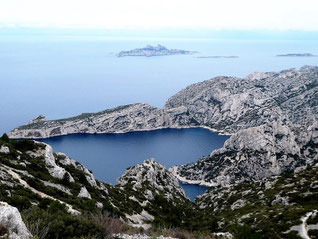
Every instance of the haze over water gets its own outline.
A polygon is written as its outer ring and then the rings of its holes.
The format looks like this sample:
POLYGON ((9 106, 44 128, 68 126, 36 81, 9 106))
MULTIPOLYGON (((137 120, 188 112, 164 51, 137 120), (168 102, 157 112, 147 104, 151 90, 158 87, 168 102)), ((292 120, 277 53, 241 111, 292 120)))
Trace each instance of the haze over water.
POLYGON ((306 65, 317 65, 318 57, 274 57, 278 54, 297 53, 303 53, 307 52, 318 55, 318 47, 315 40, 257 40, 240 39, 236 40, 226 39, 196 39, 138 38, 79 35, 74 36, 47 34, 9 34, 1 33, 0 38, 0 59, 1 69, 0 133, 7 132, 15 127, 26 123, 40 114, 44 114, 48 119, 53 119, 69 117, 85 112, 94 112, 121 105, 140 102, 162 107, 168 98, 188 85, 220 75, 243 77, 255 71, 276 71, 306 65), (143 47, 149 44, 155 45, 161 44, 169 48, 175 48, 200 52, 194 55, 165 56, 157 57, 125 57, 119 58, 114 55, 120 51, 143 47), (234 55, 240 57, 227 59, 221 58, 195 58, 199 56, 211 56, 225 56, 234 55))

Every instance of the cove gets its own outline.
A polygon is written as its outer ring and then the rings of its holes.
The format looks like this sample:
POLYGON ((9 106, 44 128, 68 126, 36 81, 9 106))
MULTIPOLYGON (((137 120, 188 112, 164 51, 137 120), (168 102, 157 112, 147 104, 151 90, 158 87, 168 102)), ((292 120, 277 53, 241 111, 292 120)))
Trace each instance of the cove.
MULTIPOLYGON (((224 136, 203 128, 191 128, 187 129, 162 129, 150 131, 143 131, 118 134, 75 134, 63 136, 58 136, 46 139, 40 141, 50 144, 53 148, 54 152, 63 152, 73 159, 79 162, 92 171, 98 180, 113 184, 116 184, 116 179, 124 173, 126 168, 140 163, 149 158, 155 158, 156 161, 164 165, 168 168, 172 166, 194 162, 203 157, 208 155, 214 150, 222 147, 225 141, 230 136, 224 136)), ((192 200, 198 195, 203 193, 207 188, 202 186, 181 184, 185 190, 187 196, 192 200)))

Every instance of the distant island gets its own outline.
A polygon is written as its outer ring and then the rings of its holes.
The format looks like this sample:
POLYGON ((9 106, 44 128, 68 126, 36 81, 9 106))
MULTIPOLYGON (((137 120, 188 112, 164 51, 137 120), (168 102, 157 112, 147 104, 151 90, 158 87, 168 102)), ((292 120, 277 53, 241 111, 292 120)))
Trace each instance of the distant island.
POLYGON ((278 57, 317 57, 317 55, 314 55, 310 53, 290 53, 292 54, 287 54, 275 55, 278 57))
POLYGON ((239 56, 199 56, 196 58, 239 58, 239 56))
POLYGON ((117 55, 117 57, 132 56, 144 56, 149 57, 154 56, 173 55, 177 55, 192 54, 197 52, 177 49, 169 49, 159 44, 156 46, 147 45, 146 47, 142 48, 137 48, 132 50, 126 51, 120 51, 117 55))

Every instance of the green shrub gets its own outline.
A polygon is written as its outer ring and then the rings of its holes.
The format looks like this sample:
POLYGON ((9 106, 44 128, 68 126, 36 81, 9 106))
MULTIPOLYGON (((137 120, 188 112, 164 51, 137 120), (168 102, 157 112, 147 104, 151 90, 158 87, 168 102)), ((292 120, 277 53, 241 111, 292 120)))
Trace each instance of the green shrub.
POLYGON ((4 142, 9 143, 10 140, 7 134, 5 132, 0 139, 0 140, 4 142))

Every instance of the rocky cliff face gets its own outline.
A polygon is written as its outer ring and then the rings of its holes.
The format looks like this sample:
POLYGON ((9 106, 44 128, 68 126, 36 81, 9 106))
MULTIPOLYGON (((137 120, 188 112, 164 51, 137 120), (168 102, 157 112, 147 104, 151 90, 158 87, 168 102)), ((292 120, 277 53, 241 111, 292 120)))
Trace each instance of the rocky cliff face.
POLYGON ((278 121, 259 126, 241 130, 229 138, 221 149, 214 151, 208 156, 192 164, 183 165, 169 169, 181 180, 190 183, 197 183, 210 186, 224 186, 245 181, 253 181, 279 175, 283 173, 293 171, 298 168, 307 165, 312 165, 318 162, 318 125, 315 123, 308 127, 298 127, 278 121))
POLYGON ((9 135, 13 138, 44 138, 75 133, 119 133, 142 130, 150 130, 168 127, 174 128, 196 126, 205 126, 215 129, 220 132, 232 134, 240 130, 261 125, 270 120, 276 120, 283 117, 288 119, 294 124, 304 125, 308 126, 318 120, 318 67, 305 66, 298 70, 292 69, 279 72, 254 73, 244 78, 224 77, 217 77, 210 80, 191 85, 170 98, 162 110, 145 104, 136 104, 124 106, 96 113, 83 114, 72 118, 57 120, 47 120, 41 115, 26 125, 15 128, 9 135))
POLYGON ((64 135, 76 133, 122 133, 131 131, 148 130, 164 127, 168 124, 168 121, 162 110, 156 108, 146 104, 134 104, 119 107, 95 113, 86 113, 75 117, 57 120, 46 120, 44 116, 40 116, 28 123, 27 125, 16 128, 10 132, 10 138, 46 138, 59 135, 64 135))
POLYGON ((196 204, 205 212, 207 216, 215 216, 220 218, 219 224, 226 230, 234 224, 241 225, 246 231, 246 226, 250 227, 251 238, 315 238, 317 234, 317 221, 318 217, 317 213, 318 205, 315 203, 318 197, 318 164, 300 171, 280 176, 249 183, 240 183, 232 185, 228 187, 222 187, 211 189, 196 199, 196 204))
POLYGON ((298 70, 292 69, 279 72, 258 73, 254 73, 244 78, 223 77, 219 77, 206 81, 191 85, 170 98, 166 103, 164 109, 171 114, 173 124, 178 125, 204 125, 222 132, 229 133, 234 133, 241 129, 245 129, 263 124, 267 121, 284 117, 290 120, 293 124, 306 125, 308 126, 317 120, 318 116, 318 67, 312 67, 306 66, 298 70))

